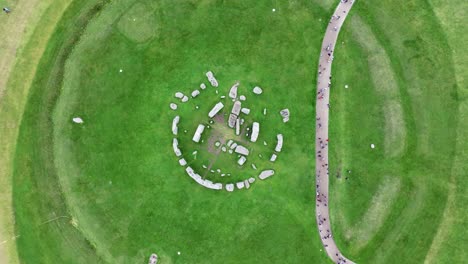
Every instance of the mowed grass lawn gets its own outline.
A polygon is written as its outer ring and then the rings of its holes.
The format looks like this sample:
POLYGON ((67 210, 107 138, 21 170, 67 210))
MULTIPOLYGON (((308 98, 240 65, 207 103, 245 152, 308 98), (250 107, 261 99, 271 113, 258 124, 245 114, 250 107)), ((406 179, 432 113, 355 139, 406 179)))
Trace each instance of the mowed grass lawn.
MULTIPOLYGON (((39 66, 21 127, 15 159, 14 202, 19 257, 23 262, 48 263, 145 263, 150 253, 157 253, 163 263, 327 263, 314 220, 314 131, 315 71, 322 37, 332 10, 325 10, 310 1, 258 1, 254 3, 231 1, 88 1, 73 2, 59 25, 39 66), (181 135, 181 147, 188 160, 200 168, 202 160, 192 160, 191 153, 196 147, 190 140, 196 126, 205 119, 206 113, 237 79, 241 82, 240 94, 245 94, 254 118, 265 119, 258 148, 265 139, 272 149, 277 132, 285 135, 285 146, 274 167, 278 174, 263 182, 256 181, 250 190, 231 193, 210 191, 199 186, 188 177, 172 152, 170 127, 175 113, 181 116, 181 127, 190 131, 181 135), (212 69, 220 83, 219 95, 210 87, 197 99, 179 107, 176 113, 168 108, 178 90, 188 94, 206 80, 204 73, 212 69), (277 112, 284 107, 291 110, 291 121, 283 125, 277 112), (255 97, 250 90, 255 85, 263 86, 264 94, 255 97), (77 116, 84 118, 84 125, 72 124, 71 119, 77 116), (266 118, 261 113, 264 107, 269 108, 266 118)), ((450 179, 455 151, 458 99, 450 53, 441 28, 419 0, 379 2, 378 7, 359 1, 344 29, 337 48, 333 75, 334 83, 331 101, 331 212, 335 238, 345 255, 360 263, 420 263, 425 258, 442 219, 450 179), (410 15, 418 14, 419 21, 410 20, 410 15), (378 147, 373 150, 368 147, 372 142, 378 147)), ((242 170, 241 178, 257 174, 247 167, 242 170)), ((222 158, 215 167, 234 161, 222 158)))

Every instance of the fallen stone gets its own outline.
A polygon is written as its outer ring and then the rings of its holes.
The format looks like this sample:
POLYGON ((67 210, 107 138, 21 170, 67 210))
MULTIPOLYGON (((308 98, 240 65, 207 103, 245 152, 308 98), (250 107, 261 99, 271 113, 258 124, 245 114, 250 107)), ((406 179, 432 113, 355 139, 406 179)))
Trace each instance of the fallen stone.
POLYGON ((266 115, 267 114, 267 110, 268 109, 264 108, 263 113, 263 115, 266 115))
POLYGON ((224 96, 220 96, 221 99, 225 99, 227 97, 223 95, 224 96))
POLYGON ((221 170, 219 169, 215 170, 219 173, 221 173, 221 170))
POLYGON ((242 107, 241 112, 247 115, 250 113, 250 109, 248 108, 243 108, 242 107))
POLYGON ((228 152, 229 154, 233 154, 233 150, 231 149, 229 149, 228 152))
POLYGON ((219 102, 212 108, 213 109, 209 112, 208 116, 211 118, 212 118, 224 107, 223 103, 219 102))
POLYGON ((191 94, 191 95, 193 98, 197 97, 200 93, 200 91, 198 90, 194 90, 191 94))
POLYGON ((375 147, 375 146, 376 145, 372 144, 370 145, 373 150, 375 147))
POLYGON ((262 180, 263 180, 274 175, 274 170, 265 170, 261 172, 258 177, 262 180))
POLYGON ((218 83, 215 77, 214 78, 214 74, 210 71, 206 73, 206 78, 207 76, 208 80, 213 87, 218 87, 218 83))
POLYGON ((239 117, 236 121, 236 133, 235 131, 236 135, 240 135, 240 121, 239 117))
POLYGON ((175 117, 174 118, 172 124, 172 131, 173 135, 177 135, 178 133, 178 124, 180 120, 180 118, 181 117, 177 116, 175 117))
POLYGON ((202 134, 205 128, 206 127, 202 124, 199 124, 194 135, 192 140, 197 143, 199 142, 202 134))
POLYGON ((242 103, 239 101, 235 101, 233 105, 233 107, 231 113, 236 115, 237 116, 238 116, 241 110, 242 103))
POLYGON ((239 84, 239 82, 236 82, 231 88, 229 93, 229 97, 235 99, 237 96, 237 92, 239 84))
POLYGON ((235 148, 235 152, 242 155, 247 156, 249 155, 249 150, 243 146, 239 145, 235 148))
POLYGON ((234 191, 234 184, 226 184, 225 187, 228 192, 230 192, 234 191))
POLYGON ((231 113, 229 116, 228 122, 228 126, 231 128, 234 128, 235 127, 235 123, 237 119, 237 115, 231 113))
POLYGON ((266 146, 267 146, 267 142, 265 141, 262 143, 266 146))
POLYGON ((284 109, 280 111, 280 114, 282 118, 284 123, 288 122, 290 117, 290 114, 289 109, 284 109))
POLYGON ((76 117, 72 119, 73 122, 79 124, 80 124, 84 123, 83 119, 79 117, 76 117))
POLYGON ((207 169, 207 166, 206 165, 202 165, 203 168, 206 169, 207 169))
POLYGON ((252 168, 255 170, 257 170, 257 168, 255 164, 251 164, 252 168))
POLYGON ((170 109, 175 110, 178 108, 177 104, 173 103, 170 103, 170 109))
POLYGON ((245 101, 246 100, 246 96, 242 95, 241 94, 239 98, 241 101, 245 101))
POLYGON ((247 160, 246 157, 242 156, 241 157, 238 161, 238 163, 240 166, 244 165, 244 164, 246 161, 247 160))
POLYGON ((253 89, 253 91, 254 93, 260 95, 258 94, 262 94, 263 91, 262 88, 258 87, 260 86, 255 86, 253 89))
POLYGON ((197 155, 198 152, 196 150, 192 152, 192 155, 197 155))
POLYGON ((258 122, 254 122, 252 126, 252 130, 251 139, 252 142, 256 142, 257 141, 260 129, 260 126, 258 122))

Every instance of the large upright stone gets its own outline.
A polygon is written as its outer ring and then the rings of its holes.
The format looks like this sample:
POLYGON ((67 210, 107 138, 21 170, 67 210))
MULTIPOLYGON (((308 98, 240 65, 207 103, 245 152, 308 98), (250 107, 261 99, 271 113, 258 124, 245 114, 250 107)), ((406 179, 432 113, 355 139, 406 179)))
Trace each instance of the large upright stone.
POLYGON ((277 137, 277 144, 275 148, 276 153, 277 152, 281 152, 283 144, 283 136, 282 134, 278 134, 277 137))
POLYGON ((258 122, 254 122, 252 126, 251 140, 252 142, 256 142, 257 141, 260 129, 260 126, 258 122))
POLYGON ((180 118, 181 117, 178 116, 174 117, 172 125, 172 131, 173 135, 177 135, 178 133, 178 125, 180 118))
POLYGON ((229 97, 233 99, 235 99, 237 96, 237 92, 239 84, 239 82, 236 82, 231 88, 229 93, 229 97))

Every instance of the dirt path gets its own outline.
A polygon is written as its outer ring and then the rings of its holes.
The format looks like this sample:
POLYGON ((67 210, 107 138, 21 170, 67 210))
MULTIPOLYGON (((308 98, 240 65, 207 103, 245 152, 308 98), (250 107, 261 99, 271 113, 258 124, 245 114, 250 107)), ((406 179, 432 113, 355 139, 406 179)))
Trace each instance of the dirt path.
POLYGON ((329 95, 331 84, 331 69, 333 58, 333 53, 340 29, 354 2, 353 0, 341 0, 334 13, 327 28, 322 44, 319 62, 317 89, 316 112, 316 209, 316 218, 320 236, 325 249, 329 257, 336 263, 354 263, 341 254, 333 238, 329 217, 329 209, 328 205, 329 191, 329 177, 328 170, 329 166, 328 155, 328 133, 329 111, 330 107, 329 100, 329 95))

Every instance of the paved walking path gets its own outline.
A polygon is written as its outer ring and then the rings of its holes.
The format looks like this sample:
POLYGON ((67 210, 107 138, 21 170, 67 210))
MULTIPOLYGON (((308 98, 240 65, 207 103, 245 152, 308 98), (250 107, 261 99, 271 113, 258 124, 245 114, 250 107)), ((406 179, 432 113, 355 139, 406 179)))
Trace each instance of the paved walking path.
POLYGON ((335 46, 340 29, 352 6, 355 1, 349 0, 341 0, 336 9, 332 17, 328 26, 323 40, 319 62, 317 90, 316 113, 316 208, 316 218, 320 236, 325 250, 330 258, 336 263, 354 263, 341 254, 333 238, 331 228, 329 217, 328 196, 329 198, 329 186, 328 133, 329 109, 330 111, 329 97, 331 86, 331 69, 335 46))

